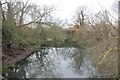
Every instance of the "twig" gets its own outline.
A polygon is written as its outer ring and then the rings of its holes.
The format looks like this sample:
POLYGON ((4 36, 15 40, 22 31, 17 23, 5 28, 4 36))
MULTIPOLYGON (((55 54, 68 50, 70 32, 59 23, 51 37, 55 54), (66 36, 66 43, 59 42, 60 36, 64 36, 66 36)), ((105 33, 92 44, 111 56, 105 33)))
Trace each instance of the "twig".
POLYGON ((11 56, 10 58, 9 58, 6 60, 4 61, 6 62, 12 58, 11 56))
POLYGON ((26 51, 28 54, 28 50, 20 45, 18 46, 20 47, 26 51))
POLYGON ((89 49, 94 49, 107 42, 108 40, 105 41, 92 48, 89 49))
POLYGON ((101 64, 109 52, 113 50, 113 48, 109 48, 111 49, 108 49, 106 53, 104 54, 102 60, 98 63, 101 64))

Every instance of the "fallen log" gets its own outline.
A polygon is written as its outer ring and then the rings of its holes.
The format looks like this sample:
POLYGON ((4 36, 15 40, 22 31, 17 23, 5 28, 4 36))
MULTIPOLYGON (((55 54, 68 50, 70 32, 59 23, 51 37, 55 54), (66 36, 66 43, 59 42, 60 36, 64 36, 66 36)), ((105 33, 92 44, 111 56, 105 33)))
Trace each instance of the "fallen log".
POLYGON ((7 65, 5 64, 9 65, 8 64, 12 65, 20 62, 24 60, 30 56, 34 53, 35 48, 23 49, 19 48, 21 49, 17 49, 12 52, 9 52, 3 53, 5 57, 6 55, 6 58, 3 62, 2 60, 3 65, 7 65), (11 53, 14 55, 9 56, 6 54, 10 54, 11 53))
POLYGON ((24 60, 33 54, 33 50, 28 51, 30 52, 22 51, 18 53, 21 55, 16 55, 15 57, 11 57, 10 60, 7 61, 8 64, 15 64, 23 60, 24 60))

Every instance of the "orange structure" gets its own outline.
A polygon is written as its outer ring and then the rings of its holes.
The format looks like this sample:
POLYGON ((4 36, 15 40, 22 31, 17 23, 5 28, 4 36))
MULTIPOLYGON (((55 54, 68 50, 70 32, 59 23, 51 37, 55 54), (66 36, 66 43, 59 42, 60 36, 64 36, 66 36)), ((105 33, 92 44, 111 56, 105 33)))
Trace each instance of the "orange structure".
POLYGON ((80 25, 77 24, 72 27, 70 27, 69 26, 68 31, 74 33, 79 33, 80 31, 80 25))

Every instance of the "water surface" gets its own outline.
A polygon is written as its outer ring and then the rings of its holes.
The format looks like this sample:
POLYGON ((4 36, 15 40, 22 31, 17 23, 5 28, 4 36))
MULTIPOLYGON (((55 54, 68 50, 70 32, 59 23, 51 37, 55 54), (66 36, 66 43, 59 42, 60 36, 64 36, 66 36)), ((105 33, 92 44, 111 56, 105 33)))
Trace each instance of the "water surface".
POLYGON ((59 48, 49 47, 51 48, 47 48, 40 51, 42 52, 36 52, 28 58, 20 63, 17 64, 15 68, 6 74, 8 78, 88 78, 92 77, 97 76, 97 71, 93 65, 91 64, 88 51, 84 49, 80 49, 72 47, 70 48, 59 48))

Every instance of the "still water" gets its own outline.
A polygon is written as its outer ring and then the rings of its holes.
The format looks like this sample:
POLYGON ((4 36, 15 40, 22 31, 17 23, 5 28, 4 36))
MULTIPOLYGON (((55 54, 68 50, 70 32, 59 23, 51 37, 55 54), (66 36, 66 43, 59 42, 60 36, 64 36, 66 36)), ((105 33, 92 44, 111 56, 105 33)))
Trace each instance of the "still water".
POLYGON ((90 59, 88 51, 85 49, 80 49, 72 47, 70 48, 57 48, 52 47, 44 49, 39 52, 35 52, 35 53, 25 60, 17 64, 16 67, 7 73, 6 74, 8 78, 91 78, 97 76, 98 76, 98 74, 97 70, 92 64, 90 61, 90 59))

